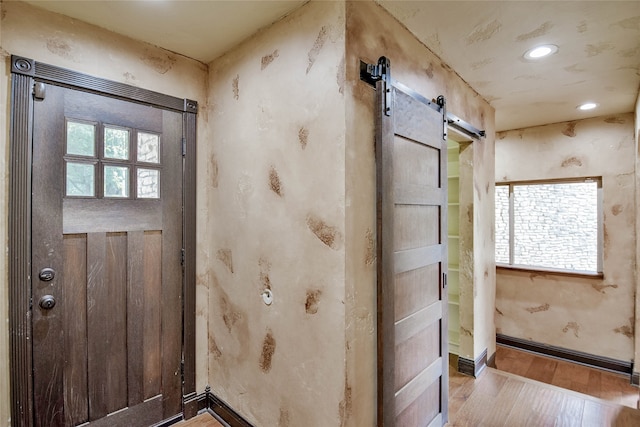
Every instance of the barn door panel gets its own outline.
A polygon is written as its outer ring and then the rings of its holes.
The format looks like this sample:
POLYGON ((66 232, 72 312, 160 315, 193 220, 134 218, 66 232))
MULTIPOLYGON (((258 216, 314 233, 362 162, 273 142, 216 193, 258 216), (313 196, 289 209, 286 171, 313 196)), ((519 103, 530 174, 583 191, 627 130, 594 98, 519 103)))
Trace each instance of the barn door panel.
POLYGON ((387 427, 441 426, 447 422, 448 388, 447 311, 446 273, 447 259, 446 213, 447 199, 445 113, 443 98, 436 103, 427 101, 402 85, 392 81, 387 72, 377 84, 378 105, 379 109, 376 137, 378 216, 378 368, 379 425, 387 427))

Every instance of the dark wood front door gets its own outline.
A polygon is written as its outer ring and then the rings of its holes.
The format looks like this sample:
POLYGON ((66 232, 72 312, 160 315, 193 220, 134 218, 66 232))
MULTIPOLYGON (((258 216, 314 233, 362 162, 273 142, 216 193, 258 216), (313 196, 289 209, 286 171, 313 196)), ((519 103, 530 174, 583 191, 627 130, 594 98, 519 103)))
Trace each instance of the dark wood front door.
POLYGON ((376 139, 378 210, 378 425, 386 427, 423 427, 443 426, 447 421, 448 389, 447 312, 446 272, 447 264, 447 190, 445 120, 444 106, 429 102, 409 90, 381 80, 377 87, 379 111, 376 139))
POLYGON ((34 101, 32 180, 32 262, 33 388, 35 426, 73 426, 88 423, 93 426, 148 426, 182 412, 182 266, 182 117, 179 113, 46 84, 44 99, 34 101))

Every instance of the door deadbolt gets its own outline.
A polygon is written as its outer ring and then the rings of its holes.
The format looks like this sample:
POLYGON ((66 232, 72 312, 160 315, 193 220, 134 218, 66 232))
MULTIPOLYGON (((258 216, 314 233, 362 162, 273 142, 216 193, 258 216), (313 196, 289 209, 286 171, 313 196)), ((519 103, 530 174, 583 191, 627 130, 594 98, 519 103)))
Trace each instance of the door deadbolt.
POLYGON ((56 305, 56 301, 54 297, 51 295, 46 295, 41 298, 39 302, 39 306, 43 309, 47 310, 51 309, 56 305))
POLYGON ((51 268, 47 267, 40 270, 39 274, 39 278, 41 281, 48 282, 53 280, 55 276, 55 270, 51 268))

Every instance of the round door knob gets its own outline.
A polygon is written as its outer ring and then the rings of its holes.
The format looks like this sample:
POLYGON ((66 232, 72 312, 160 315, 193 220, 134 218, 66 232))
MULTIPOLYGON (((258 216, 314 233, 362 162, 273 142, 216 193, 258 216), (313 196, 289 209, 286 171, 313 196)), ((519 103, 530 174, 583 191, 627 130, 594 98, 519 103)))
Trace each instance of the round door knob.
POLYGON ((51 309, 55 306, 56 302, 55 298, 51 295, 46 295, 41 298, 39 302, 39 306, 43 309, 47 310, 51 309))

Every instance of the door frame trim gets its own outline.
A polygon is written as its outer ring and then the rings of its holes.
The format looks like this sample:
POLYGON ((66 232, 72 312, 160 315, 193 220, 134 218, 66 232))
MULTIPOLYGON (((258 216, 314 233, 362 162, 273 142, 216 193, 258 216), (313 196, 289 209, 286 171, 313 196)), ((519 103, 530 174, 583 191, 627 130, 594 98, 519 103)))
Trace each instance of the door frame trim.
POLYGON ((195 414, 188 398, 196 394, 195 373, 195 288, 196 208, 196 121, 198 106, 196 101, 174 97, 156 92, 46 64, 27 58, 11 55, 11 97, 8 234, 10 372, 11 410, 12 424, 17 427, 33 426, 34 418, 32 365, 31 284, 31 194, 33 107, 33 91, 35 82, 41 82, 128 101, 135 102, 181 113, 183 122, 182 136, 185 149, 183 160, 183 246, 185 251, 183 269, 183 339, 182 346, 183 368, 183 411, 184 415, 195 414))

